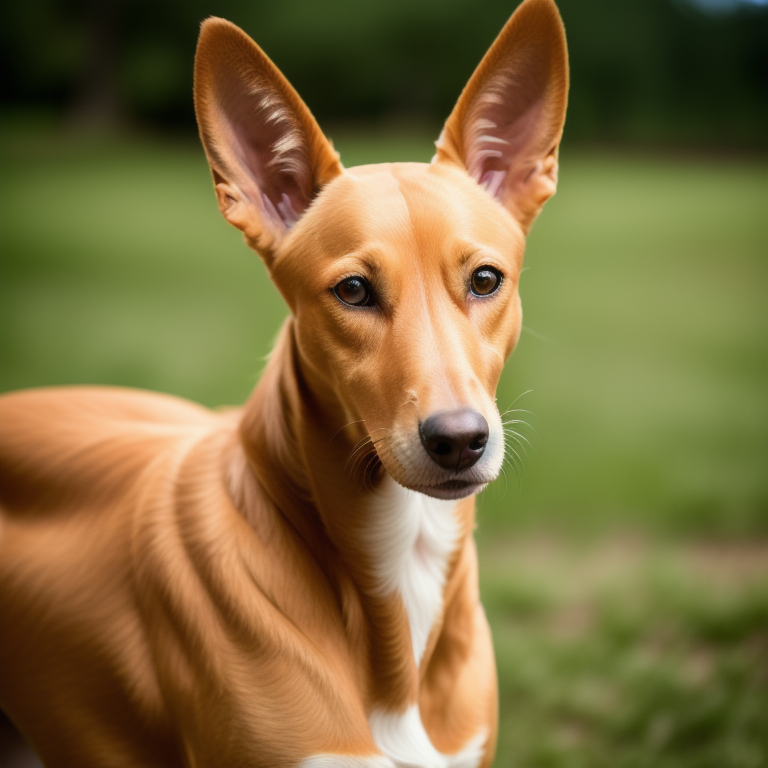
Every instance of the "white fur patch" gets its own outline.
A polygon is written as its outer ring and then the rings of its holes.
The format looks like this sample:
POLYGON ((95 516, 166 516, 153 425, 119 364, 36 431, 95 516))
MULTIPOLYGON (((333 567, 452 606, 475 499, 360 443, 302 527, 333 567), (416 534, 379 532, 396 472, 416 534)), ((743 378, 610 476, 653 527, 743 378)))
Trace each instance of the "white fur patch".
POLYGON ((398 765, 428 766, 432 768, 443 768, 447 765, 446 758, 436 750, 424 728, 417 705, 413 704, 402 714, 391 713, 381 710, 374 711, 368 719, 374 740, 379 748, 398 765))
POLYGON ((368 512, 367 541, 381 595, 399 594, 407 611, 415 661, 419 666, 432 627, 443 607, 443 594, 448 560, 457 545, 459 529, 455 514, 456 502, 439 500, 405 489, 387 475, 372 496, 368 512))
POLYGON ((467 744, 459 753, 448 756, 448 764, 449 768, 477 768, 480 764, 484 756, 485 746, 487 739, 487 731, 483 728, 477 735, 470 740, 467 744))
POLYGON ((396 768, 395 764, 389 759, 383 756, 357 757, 334 754, 319 754, 303 760, 298 766, 298 768, 396 768))
POLYGON ((374 741, 386 756, 392 759, 398 768, 477 768, 482 759, 487 733, 483 730, 469 742, 465 748, 455 755, 445 755, 436 750, 424 728, 417 705, 413 704, 403 715, 377 710, 370 715, 369 722, 374 741))

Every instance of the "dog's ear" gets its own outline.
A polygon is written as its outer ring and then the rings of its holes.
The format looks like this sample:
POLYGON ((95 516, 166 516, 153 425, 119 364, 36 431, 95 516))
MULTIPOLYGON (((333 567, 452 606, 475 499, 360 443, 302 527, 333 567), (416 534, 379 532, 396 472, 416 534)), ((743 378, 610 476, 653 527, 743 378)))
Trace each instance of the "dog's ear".
POLYGON ((300 217, 321 187, 342 172, 337 154, 323 134, 309 110, 285 78, 257 45, 238 27, 222 19, 210 18, 203 23, 197 47, 194 85, 195 107, 201 139, 212 171, 220 210, 226 220, 244 233, 247 241, 268 263, 285 234, 300 217))
POLYGON ((475 180, 508 209, 527 233, 543 205, 556 189, 558 148, 565 118, 568 84, 568 61, 564 28, 554 0, 524 0, 509 20, 465 87, 437 142, 437 161, 462 165, 475 180))

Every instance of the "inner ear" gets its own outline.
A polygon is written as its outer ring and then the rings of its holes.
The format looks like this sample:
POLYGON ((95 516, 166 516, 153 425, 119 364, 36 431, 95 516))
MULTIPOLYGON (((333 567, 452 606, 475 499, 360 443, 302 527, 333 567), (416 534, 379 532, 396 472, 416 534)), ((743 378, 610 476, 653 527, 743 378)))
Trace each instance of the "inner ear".
POLYGON ((295 224, 311 201, 313 193, 312 166, 306 134, 298 119, 286 101, 267 79, 255 72, 246 78, 233 78, 223 67, 216 71, 217 106, 229 144, 220 149, 217 141, 217 158, 223 167, 223 173, 219 173, 223 181, 240 180, 243 194, 252 202, 262 206, 273 227, 283 230, 295 224))
POLYGON ((212 170, 221 212, 229 222, 244 232, 247 241, 268 260, 287 231, 298 221, 320 188, 342 171, 337 155, 305 105, 287 81, 258 46, 238 27, 222 19, 208 19, 202 26, 195 63, 195 106, 201 138, 212 170))
POLYGON ((557 179, 557 152, 565 118, 568 82, 567 53, 563 25, 553 0, 525 0, 515 12, 483 59, 464 90, 451 114, 437 143, 439 160, 462 165, 474 179, 509 210, 527 231, 544 203, 555 191, 557 179))

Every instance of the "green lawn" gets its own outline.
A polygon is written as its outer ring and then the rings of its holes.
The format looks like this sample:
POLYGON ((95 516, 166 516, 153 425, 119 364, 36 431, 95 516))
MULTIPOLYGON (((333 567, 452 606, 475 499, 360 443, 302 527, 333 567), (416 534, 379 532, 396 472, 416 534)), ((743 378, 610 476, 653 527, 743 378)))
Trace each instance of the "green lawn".
POLYGON ((481 551, 482 594, 493 629, 499 675, 501 708, 498 765, 530 768, 763 768, 768 765, 768 542, 663 544, 634 537, 611 537, 578 546, 556 537, 527 535, 515 540, 487 541, 481 551))
MULTIPOLYGON (((480 498, 479 515, 483 591, 497 646, 501 692, 500 765, 525 768, 625 766, 743 768, 768 765, 768 263, 768 161, 700 160, 583 152, 564 149, 559 190, 531 234, 522 288, 526 330, 499 387, 499 404, 532 410, 522 430, 535 446, 480 498)), ((143 387, 176 393, 212 405, 240 403, 252 389, 285 311, 257 258, 219 217, 203 153, 193 141, 71 141, 16 127, 0 132, 0 388, 89 382, 143 387)), ((430 135, 331 133, 346 163, 430 159, 430 135)))

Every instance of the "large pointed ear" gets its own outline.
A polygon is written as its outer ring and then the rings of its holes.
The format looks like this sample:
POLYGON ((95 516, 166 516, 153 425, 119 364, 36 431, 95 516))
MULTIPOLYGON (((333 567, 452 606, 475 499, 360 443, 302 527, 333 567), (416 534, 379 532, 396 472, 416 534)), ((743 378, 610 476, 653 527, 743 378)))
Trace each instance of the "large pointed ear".
POLYGON ((557 154, 565 118, 568 84, 568 61, 564 28, 554 0, 524 0, 507 23, 464 89, 437 142, 437 160, 461 165, 482 186, 508 209, 527 233, 544 203, 555 192, 557 180, 557 154))
POLYGON ((301 216, 321 187, 342 172, 338 157, 306 106, 288 82, 260 48, 238 27, 222 19, 210 18, 203 23, 196 53, 194 90, 196 114, 201 138, 213 175, 220 210, 225 219, 244 233, 247 241, 268 263, 284 235, 301 216))

